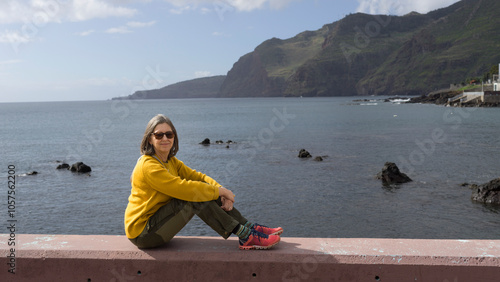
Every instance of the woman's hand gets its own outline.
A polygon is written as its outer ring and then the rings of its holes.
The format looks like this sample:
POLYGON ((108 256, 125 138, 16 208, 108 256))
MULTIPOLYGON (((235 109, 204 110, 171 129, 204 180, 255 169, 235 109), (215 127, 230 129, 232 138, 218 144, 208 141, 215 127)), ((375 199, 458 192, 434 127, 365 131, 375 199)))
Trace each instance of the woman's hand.
POLYGON ((234 203, 235 199, 234 200, 235 194, 234 196, 233 192, 228 189, 221 186, 220 188, 219 186, 219 195, 221 198, 225 198, 225 199, 234 203))
POLYGON ((235 204, 231 201, 223 197, 221 197, 222 206, 220 207, 225 211, 231 211, 233 208, 233 204, 235 204))
POLYGON ((221 198, 222 205, 221 208, 225 211, 231 211, 233 208, 234 202, 234 198, 235 196, 232 191, 221 186, 220 188, 219 186, 219 195, 221 198))

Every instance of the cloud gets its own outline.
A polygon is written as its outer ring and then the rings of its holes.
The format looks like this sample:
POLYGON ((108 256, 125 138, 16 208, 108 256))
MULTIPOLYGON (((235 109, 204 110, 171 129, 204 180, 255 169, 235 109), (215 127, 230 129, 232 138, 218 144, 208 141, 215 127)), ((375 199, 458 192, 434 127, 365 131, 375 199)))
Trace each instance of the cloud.
POLYGON ((5 31, 0 33, 0 43, 7 43, 14 44, 27 43, 33 41, 33 38, 30 36, 22 33, 18 31, 9 31, 5 31))
POLYGON ((69 20, 74 21, 84 21, 96 18, 121 17, 130 17, 136 14, 137 11, 134 9, 111 5, 101 0, 74 0, 70 6, 68 17, 69 20))
POLYGON ((22 17, 23 18, 27 18, 26 17, 28 13, 29 15, 28 8, 22 1, 4 0, 5 1, 0 1, 0 23, 14 23, 21 22, 22 17))
POLYGON ((212 76, 212 73, 209 71, 196 71, 195 74, 194 74, 196 78, 198 78, 212 76))
POLYGON ((85 31, 83 32, 77 33, 77 35, 82 36, 87 36, 95 32, 95 30, 87 30, 89 31, 85 31))
POLYGON ((135 22, 129 22, 128 21, 127 26, 134 28, 138 28, 147 27, 154 25, 156 22, 157 21, 143 22, 139 22, 133 21, 135 22))
MULTIPOLYGON (((145 3, 152 2, 152 0, 41 0, 0 0, 0 24, 23 24, 27 21, 35 24, 46 24, 52 22, 60 23, 70 21, 74 22, 85 21, 98 18, 121 17, 131 17, 137 14, 138 10, 130 7, 134 3, 145 3)), ((180 14, 193 10, 198 9, 204 14, 215 11, 221 12, 234 11, 250 11, 267 8, 274 9, 281 9, 293 2, 302 0, 255 0, 251 1, 243 0, 163 0, 175 7, 169 10, 171 13, 180 14)))
POLYGON ((121 26, 121 27, 110 28, 105 31, 107 33, 113 34, 115 33, 124 34, 128 33, 132 33, 132 31, 125 26, 121 26))
POLYGON ((201 9, 201 13, 204 14, 209 14, 212 10, 208 8, 204 7, 202 8, 201 9))
POLYGON ((274 9, 281 9, 287 6, 292 2, 301 0, 254 0, 250 1, 246 0, 164 0, 167 2, 176 7, 176 8, 170 10, 171 13, 180 14, 186 11, 193 10, 200 7, 201 12, 205 14, 211 11, 221 12, 234 11, 234 10, 248 12, 258 9, 263 9, 267 8, 274 9))
POLYGON ((182 14, 186 11, 192 10, 193 9, 192 7, 188 5, 189 6, 175 6, 178 8, 173 8, 169 10, 172 14, 176 14, 178 15, 182 14))
POLYGON ((0 24, 24 24, 27 22, 39 26, 52 22, 75 21, 84 21, 96 18, 121 17, 130 17, 136 14, 137 10, 116 5, 113 0, 2 0, 0 3, 0 24))
POLYGON ((144 22, 139 22, 133 21, 135 22, 129 22, 124 26, 116 27, 107 29, 105 32, 107 33, 114 34, 118 33, 122 34, 131 33, 134 31, 129 28, 141 28, 148 27, 153 25, 157 22, 156 21, 144 22))
POLYGON ((243 0, 227 0, 226 3, 227 4, 235 8, 239 11, 251 11, 257 9, 262 9, 266 3, 267 2, 269 2, 270 6, 272 6, 274 2, 284 2, 282 1, 262 0, 249 1, 243 0))
POLYGON ((446 7, 454 3, 458 2, 458 0, 421 0, 417 1, 411 0, 358 0, 359 4, 357 11, 358 12, 373 14, 382 14, 403 15, 408 13, 414 11, 421 13, 426 13, 433 10, 440 8, 446 7))

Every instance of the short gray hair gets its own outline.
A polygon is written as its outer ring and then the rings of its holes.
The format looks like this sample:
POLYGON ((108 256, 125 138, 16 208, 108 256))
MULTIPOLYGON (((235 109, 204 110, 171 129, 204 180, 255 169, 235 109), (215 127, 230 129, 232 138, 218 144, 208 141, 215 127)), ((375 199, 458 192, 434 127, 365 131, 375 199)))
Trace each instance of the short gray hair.
POLYGON ((158 114, 149 121, 146 128, 141 144, 140 148, 141 154, 146 155, 151 155, 155 154, 155 151, 153 145, 151 145, 149 141, 153 132, 157 125, 165 123, 170 126, 174 134, 174 142, 172 147, 169 153, 168 159, 169 159, 175 156, 179 149, 179 145, 177 132, 174 125, 169 118, 161 114, 158 114))

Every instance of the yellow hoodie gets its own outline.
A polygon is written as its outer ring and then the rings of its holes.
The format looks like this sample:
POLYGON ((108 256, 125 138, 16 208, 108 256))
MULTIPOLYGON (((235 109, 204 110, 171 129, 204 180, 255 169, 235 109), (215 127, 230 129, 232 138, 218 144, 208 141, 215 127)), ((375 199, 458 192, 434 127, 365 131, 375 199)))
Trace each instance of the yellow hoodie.
POLYGON ((193 202, 204 202, 218 199, 220 185, 215 180, 204 174, 196 171, 190 168, 177 158, 173 157, 166 163, 161 162, 152 156, 144 155, 139 158, 132 174, 131 181, 132 187, 128 205, 125 212, 125 220, 124 218, 126 237, 133 239, 140 235, 146 225, 149 218, 161 207, 167 203, 173 198, 193 202))

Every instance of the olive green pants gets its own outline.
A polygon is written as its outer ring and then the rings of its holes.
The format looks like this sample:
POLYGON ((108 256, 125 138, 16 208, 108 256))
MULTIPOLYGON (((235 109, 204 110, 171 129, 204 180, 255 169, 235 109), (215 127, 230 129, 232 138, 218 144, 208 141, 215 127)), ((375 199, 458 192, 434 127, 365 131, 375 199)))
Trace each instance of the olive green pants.
POLYGON ((158 210, 148 221, 142 233, 137 237, 131 240, 138 248, 152 248, 161 246, 169 241, 190 221, 195 214, 201 218, 204 222, 225 239, 227 239, 238 224, 244 224, 248 221, 242 216, 238 210, 234 208, 230 211, 224 211, 221 207, 222 204, 220 199, 207 202, 189 202, 176 199, 173 199, 158 210))

